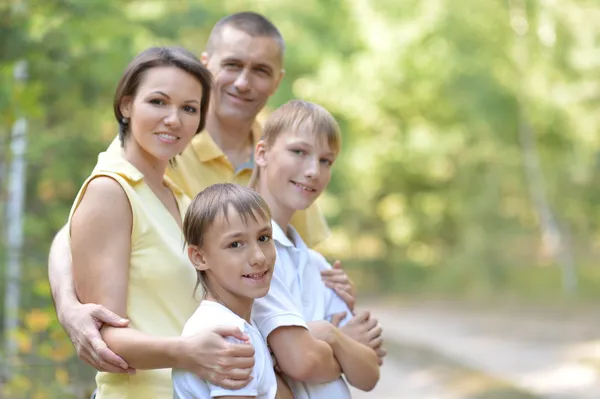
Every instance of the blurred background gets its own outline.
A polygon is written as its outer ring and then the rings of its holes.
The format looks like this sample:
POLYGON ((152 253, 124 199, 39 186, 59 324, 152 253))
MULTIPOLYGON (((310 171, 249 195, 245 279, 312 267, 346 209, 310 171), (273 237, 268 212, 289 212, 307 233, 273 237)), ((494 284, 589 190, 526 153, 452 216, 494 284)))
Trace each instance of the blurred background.
POLYGON ((55 314, 47 280, 47 253, 55 233, 63 226, 78 189, 118 130, 112 114, 112 95, 122 71, 135 54, 151 45, 180 44, 200 55, 213 23, 229 13, 250 10, 262 13, 278 26, 287 42, 285 79, 263 114, 296 96, 320 103, 334 114, 343 128, 344 144, 330 188, 320 201, 334 233, 321 249, 331 260, 340 258, 359 288, 359 307, 370 308, 383 325, 388 354, 379 386, 370 394, 356 393, 356 398, 466 399, 600 398, 600 323, 595 305, 600 297, 600 183, 600 3, 592 0, 243 0, 0 0, 0 273, 1 322, 3 378, 0 383, 1 398, 87 398, 93 386, 93 372, 78 359, 55 314))

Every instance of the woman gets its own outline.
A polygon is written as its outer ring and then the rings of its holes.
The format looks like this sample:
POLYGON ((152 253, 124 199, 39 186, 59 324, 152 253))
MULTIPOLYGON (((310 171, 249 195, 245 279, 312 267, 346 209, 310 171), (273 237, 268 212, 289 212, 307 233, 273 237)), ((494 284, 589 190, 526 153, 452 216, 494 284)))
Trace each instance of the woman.
POLYGON ((187 146, 193 136, 203 129, 210 96, 211 76, 195 56, 180 47, 150 48, 137 56, 128 66, 117 87, 113 104, 123 151, 122 156, 100 156, 96 167, 81 189, 72 208, 69 223, 75 285, 78 296, 83 303, 98 303, 131 321, 127 329, 104 325, 101 331, 102 337, 109 347, 138 372, 134 374, 115 374, 99 372, 96 378, 98 389, 97 398, 132 398, 169 399, 173 396, 170 369, 174 367, 199 372, 203 348, 199 336, 181 338, 180 334, 185 322, 198 306, 192 295, 195 278, 195 272, 183 250, 182 219, 190 200, 163 176, 168 163, 187 146))

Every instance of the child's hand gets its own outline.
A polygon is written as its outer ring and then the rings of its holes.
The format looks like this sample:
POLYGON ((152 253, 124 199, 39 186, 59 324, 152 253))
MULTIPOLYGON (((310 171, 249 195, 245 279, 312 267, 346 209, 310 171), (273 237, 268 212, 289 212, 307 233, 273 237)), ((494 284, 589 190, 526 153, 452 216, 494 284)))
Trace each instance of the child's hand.
POLYGON ((181 367, 195 373, 203 379, 215 385, 232 390, 243 388, 252 380, 251 372, 254 365, 254 349, 249 340, 248 336, 240 331, 238 327, 228 326, 219 326, 189 337, 185 337, 181 355, 184 359, 181 367), (233 343, 224 338, 232 337, 244 343, 233 343))
POLYGON ((353 317, 347 324, 340 328, 343 332, 355 340, 363 344, 372 348, 377 354, 379 358, 379 364, 383 364, 383 358, 388 354, 382 347, 383 342, 382 333, 382 327, 379 325, 378 320, 371 316, 369 311, 362 311, 353 317))

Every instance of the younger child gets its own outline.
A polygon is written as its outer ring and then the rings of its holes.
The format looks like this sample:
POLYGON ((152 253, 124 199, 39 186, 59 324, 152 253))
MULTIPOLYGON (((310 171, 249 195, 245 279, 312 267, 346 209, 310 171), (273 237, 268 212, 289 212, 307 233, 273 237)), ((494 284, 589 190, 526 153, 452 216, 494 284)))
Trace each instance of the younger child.
POLYGON ((277 382, 270 354, 265 342, 251 320, 251 311, 254 300, 267 294, 273 272, 276 254, 272 236, 271 216, 269 208, 263 199, 253 190, 242 186, 228 183, 209 186, 195 197, 188 209, 183 224, 183 230, 189 259, 197 270, 196 290, 200 284, 205 295, 198 308, 185 325, 182 335, 189 336, 218 325, 231 325, 237 327, 248 336, 255 350, 255 364, 252 372, 253 380, 244 388, 232 391, 211 384, 199 378, 195 373, 185 370, 173 370, 174 397, 181 399, 198 399, 240 397, 275 399, 277 392, 277 382))

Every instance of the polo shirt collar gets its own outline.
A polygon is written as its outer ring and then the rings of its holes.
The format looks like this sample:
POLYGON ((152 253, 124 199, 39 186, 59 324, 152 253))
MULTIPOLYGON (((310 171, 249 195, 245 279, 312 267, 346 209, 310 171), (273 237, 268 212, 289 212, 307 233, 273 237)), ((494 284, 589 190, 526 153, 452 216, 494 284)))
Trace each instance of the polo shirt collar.
MULTIPOLYGON (((192 140, 190 144, 201 162, 207 162, 216 158, 225 157, 225 155, 219 146, 214 141, 209 133, 205 130, 195 136, 192 140)), ((262 126, 255 120, 251 126, 254 145, 261 139, 262 133, 262 126)))
POLYGON ((288 247, 294 247, 298 249, 302 249, 307 248, 304 242, 297 231, 290 225, 288 227, 291 239, 287 236, 281 227, 272 219, 273 238, 277 243, 283 246, 288 247))

